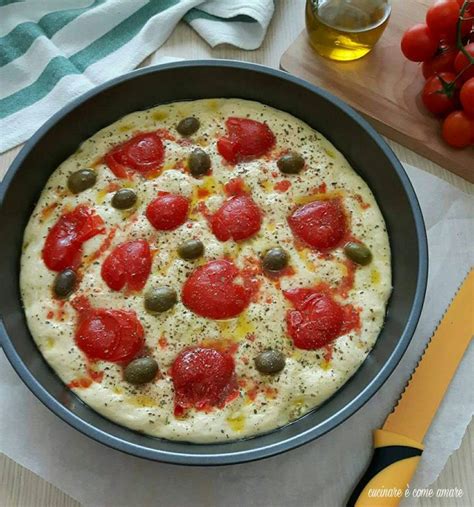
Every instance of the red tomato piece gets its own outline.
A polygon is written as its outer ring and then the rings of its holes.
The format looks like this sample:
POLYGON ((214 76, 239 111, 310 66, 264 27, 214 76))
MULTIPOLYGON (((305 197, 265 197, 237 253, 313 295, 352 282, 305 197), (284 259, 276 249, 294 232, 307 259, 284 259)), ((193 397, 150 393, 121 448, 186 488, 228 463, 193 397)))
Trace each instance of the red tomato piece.
POLYGON ((151 270, 152 258, 149 244, 144 240, 137 240, 119 244, 108 256, 102 266, 101 273, 102 277, 106 283, 112 290, 119 291, 126 285, 130 291, 140 291, 145 285, 151 270))
POLYGON ((288 311, 286 318, 288 332, 297 348, 309 350, 317 349, 328 344, 341 335, 344 322, 344 315, 343 308, 327 294, 309 289, 296 289, 292 290, 284 291, 284 295, 292 302, 296 309, 288 311))
POLYGON ((474 120, 469 117, 464 111, 454 111, 445 118, 442 127, 442 138, 451 146, 457 148, 464 148, 474 143, 474 120))
POLYGON ((236 317, 249 305, 252 294, 251 290, 247 289, 244 285, 235 283, 235 279, 239 276, 239 269, 229 260, 216 260, 209 262, 193 271, 184 284, 182 291, 182 301, 185 306, 198 315, 213 319, 225 319, 236 317))
POLYGON ((257 158, 267 153, 275 145, 275 137, 273 133, 266 123, 261 122, 246 118, 229 117, 226 121, 227 136, 219 139, 217 143, 217 147, 219 152, 224 159, 232 164, 257 158))
POLYGON ((163 231, 168 231, 176 229, 186 221, 189 209, 189 200, 183 196, 165 193, 162 193, 152 201, 147 207, 146 212, 146 216, 155 229, 163 231))
POLYGON ((161 138, 157 132, 137 134, 131 139, 113 148, 105 157, 105 163, 118 178, 129 178, 133 172, 144 174, 159 167, 163 163, 165 150, 161 138))
POLYGON ((433 57, 436 52, 439 43, 439 39, 431 32, 427 25, 423 24, 417 24, 406 31, 403 35, 401 41, 401 49, 405 57, 411 61, 420 62, 424 61, 433 57))
POLYGON ((291 186, 291 182, 288 180, 284 180, 277 182, 274 186, 274 190, 281 192, 286 192, 291 186))
POLYGON ((48 268, 54 271, 61 271, 67 268, 76 268, 80 262, 81 249, 84 242, 98 234, 102 234, 105 230, 103 221, 99 215, 85 205, 78 205, 75 209, 70 212, 63 214, 55 224, 49 231, 42 252, 42 256, 45 263, 48 268))
POLYGON ((430 77, 434 76, 443 72, 454 72, 454 60, 456 56, 458 51, 456 47, 449 46, 445 46, 441 48, 439 53, 435 55, 432 59, 424 61, 422 65, 422 72, 425 79, 429 79, 430 77))
POLYGON ((432 77, 426 81, 422 93, 422 101, 427 110, 436 115, 445 115, 456 108, 456 98, 455 96, 456 88, 449 85, 455 82, 456 76, 452 73, 444 72, 432 77))
POLYGON ((339 245, 346 234, 347 230, 347 220, 340 199, 329 199, 331 200, 314 201, 297 208, 288 219, 289 224, 293 234, 313 248, 320 250, 326 250, 334 248, 339 245))
POLYGON ((240 195, 231 197, 225 201, 217 211, 208 219, 213 233, 219 241, 225 241, 232 239, 235 241, 244 240, 254 235, 260 230, 262 219, 261 211, 253 200, 249 195, 240 195))
POLYGON ((470 117, 474 119, 474 77, 465 82, 461 89, 460 96, 460 100, 464 110, 470 117))
POLYGON ((92 360, 104 360, 114 362, 127 362, 133 359, 140 351, 144 344, 144 330, 135 313, 131 311, 89 308, 81 312, 79 318, 79 324, 75 336, 76 345, 92 360))
MULTIPOLYGON (((456 73, 463 71, 463 73, 460 79, 463 81, 467 81, 469 79, 474 77, 474 64, 470 64, 467 58, 462 51, 459 51, 454 61, 454 66, 456 73)), ((474 41, 465 46, 465 50, 474 58, 474 41)))
POLYGON ((171 370, 171 375, 175 392, 175 415, 182 415, 185 410, 190 408, 205 409, 212 407, 224 407, 227 398, 233 394, 237 388, 234 371, 235 367, 233 357, 228 353, 211 348, 189 347, 180 352, 174 361, 171 370))
POLYGON ((239 177, 233 178, 227 182, 224 186, 224 190, 228 196, 234 196, 241 195, 247 193, 247 189, 245 183, 243 179, 239 177))

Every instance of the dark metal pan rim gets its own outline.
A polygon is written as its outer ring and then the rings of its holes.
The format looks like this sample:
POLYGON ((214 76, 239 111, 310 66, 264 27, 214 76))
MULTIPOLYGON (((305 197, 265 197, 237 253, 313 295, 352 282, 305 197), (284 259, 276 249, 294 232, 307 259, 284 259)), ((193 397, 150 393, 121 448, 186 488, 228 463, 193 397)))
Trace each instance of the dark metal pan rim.
MULTIPOLYGON (((394 371, 410 342, 420 316, 426 289, 428 266, 428 257, 426 233, 420 206, 410 181, 400 163, 390 148, 369 123, 345 103, 331 94, 289 74, 260 65, 228 60, 197 60, 172 63, 140 69, 114 79, 93 89, 76 99, 50 118, 33 136, 26 144, 16 158, 7 172, 0 188, 0 215, 4 214, 3 205, 7 190, 16 173, 31 150, 56 123, 81 104, 104 91, 140 76, 175 68, 216 67, 242 69, 265 74, 274 78, 291 82, 320 96, 340 109, 368 134, 389 161, 403 187, 412 210, 416 231, 419 255, 416 289, 404 330, 387 361, 368 386, 328 420, 286 439, 282 439, 272 444, 263 446, 259 444, 259 435, 249 439, 253 444, 251 448, 241 451, 234 451, 215 453, 195 453, 175 452, 143 446, 122 439, 98 428, 85 421, 72 412, 51 395, 29 370, 17 352, 13 342, 8 336, 2 321, 0 319, 0 342, 12 366, 30 390, 39 398, 42 403, 63 420, 84 434, 99 442, 126 453, 147 459, 174 464, 199 465, 222 465, 248 462, 276 455, 298 447, 323 435, 343 422, 368 402, 394 371)), ((212 444, 221 447, 231 446, 232 442, 221 443, 212 444)), ((186 444, 195 450, 202 444, 186 444)))

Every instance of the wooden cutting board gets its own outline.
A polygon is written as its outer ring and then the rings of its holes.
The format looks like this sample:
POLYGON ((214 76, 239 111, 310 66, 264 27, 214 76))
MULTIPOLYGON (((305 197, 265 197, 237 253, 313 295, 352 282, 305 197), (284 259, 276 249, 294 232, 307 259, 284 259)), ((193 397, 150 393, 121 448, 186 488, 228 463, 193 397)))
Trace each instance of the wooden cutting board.
POLYGON ((359 60, 352 62, 334 62, 317 55, 311 47, 305 30, 282 56, 280 64, 283 69, 329 91, 347 102, 371 122, 380 133, 413 150, 474 184, 474 147, 461 150, 451 148, 444 143, 440 136, 440 121, 425 111, 420 99, 420 92, 424 83, 420 64, 408 61, 402 55, 400 49, 401 36, 406 29, 416 23, 424 21, 427 8, 432 2, 428 0, 393 0, 391 17, 385 32, 372 52, 359 60))

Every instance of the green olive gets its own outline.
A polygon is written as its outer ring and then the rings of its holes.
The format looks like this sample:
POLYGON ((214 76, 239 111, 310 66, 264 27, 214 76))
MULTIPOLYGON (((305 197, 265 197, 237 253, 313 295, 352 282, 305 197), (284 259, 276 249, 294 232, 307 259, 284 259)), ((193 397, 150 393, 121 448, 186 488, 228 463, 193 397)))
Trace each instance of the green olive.
POLYGON ((199 240, 190 240, 183 243, 178 246, 178 252, 179 256, 183 259, 189 260, 193 260, 201 256, 204 251, 204 247, 203 243, 199 240))
POLYGON ((155 378, 158 371, 158 364, 155 359, 148 357, 142 357, 134 360, 129 363, 126 367, 124 371, 124 377, 127 382, 134 384, 143 384, 151 381, 155 378))
POLYGON ((67 298, 73 291, 75 287, 77 276, 75 272, 71 269, 65 269, 57 274, 54 283, 53 290, 56 297, 61 298, 67 298))
POLYGON ((275 350, 271 349, 262 352, 256 356, 254 360, 257 370, 261 372, 261 373, 272 374, 280 372, 285 366, 285 362, 286 362, 284 354, 282 352, 275 350))
POLYGON ((267 271, 279 271, 285 268, 288 264, 288 254, 282 248, 278 247, 274 247, 267 251, 264 255, 262 261, 263 268, 267 271))
POLYGON ((176 304, 177 300, 177 295, 175 290, 169 287, 160 287, 149 290, 145 295, 145 309, 152 313, 161 313, 166 311, 172 308, 176 304))
POLYGON ((195 133, 200 127, 200 123, 198 119, 194 117, 187 117, 180 121, 177 127, 177 131, 182 135, 187 137, 195 133))
POLYGON ((96 183, 97 175, 95 171, 91 169, 81 169, 71 174, 68 178, 67 185, 69 189, 73 194, 77 194, 92 187, 96 183))
POLYGON ((188 160, 188 164, 191 174, 195 177, 201 176, 207 174, 211 166, 211 162, 210 157, 205 151, 199 148, 195 148, 190 154, 188 160))
POLYGON ((122 188, 116 192, 112 198, 111 203, 114 208, 122 210, 130 208, 134 206, 137 200, 137 196, 135 192, 128 188, 122 188))
POLYGON ((344 252, 347 257, 356 263, 364 266, 369 264, 372 259, 372 254, 369 248, 365 244, 361 243, 352 242, 348 242, 344 247, 344 252))
POLYGON ((305 162, 304 158, 299 154, 295 152, 291 152, 284 155, 277 161, 277 165, 280 171, 286 174, 297 174, 303 169, 305 162))

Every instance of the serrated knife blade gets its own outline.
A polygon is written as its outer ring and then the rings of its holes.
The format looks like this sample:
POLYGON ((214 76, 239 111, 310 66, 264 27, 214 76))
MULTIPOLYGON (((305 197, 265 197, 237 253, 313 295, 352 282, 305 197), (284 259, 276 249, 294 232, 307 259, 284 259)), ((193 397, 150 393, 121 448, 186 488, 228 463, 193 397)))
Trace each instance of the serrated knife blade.
POLYGON ((440 404, 462 358, 474 334, 474 270, 470 271, 462 284, 436 329, 406 387, 393 411, 387 418, 383 426, 384 430, 402 434, 417 441, 422 441, 440 404))

